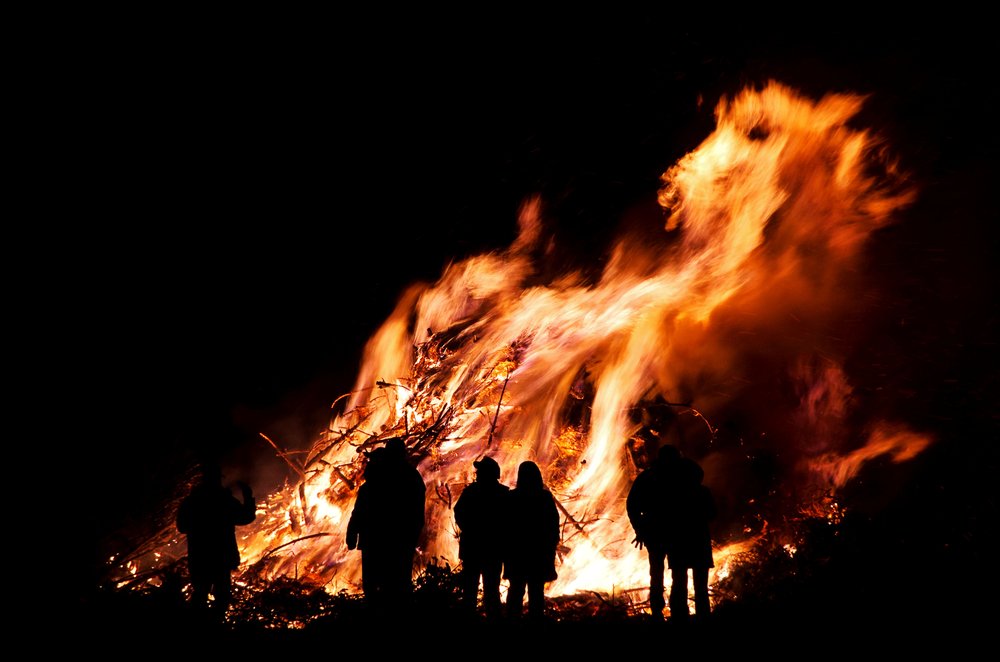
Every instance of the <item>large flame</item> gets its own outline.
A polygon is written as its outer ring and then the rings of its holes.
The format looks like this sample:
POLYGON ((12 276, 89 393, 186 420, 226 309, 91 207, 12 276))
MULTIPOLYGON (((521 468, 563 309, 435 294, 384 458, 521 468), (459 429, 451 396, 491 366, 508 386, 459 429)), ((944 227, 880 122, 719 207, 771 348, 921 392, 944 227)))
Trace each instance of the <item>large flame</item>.
MULTIPOLYGON (((488 453, 501 463, 502 481, 511 484, 520 461, 536 460, 561 507, 564 521, 557 580, 547 587, 552 596, 586 590, 613 592, 649 586, 646 555, 629 544, 634 536, 623 508, 627 491, 650 452, 635 435, 644 426, 703 463, 707 480, 733 521, 758 507, 802 512, 816 506, 816 495, 841 486, 871 457, 887 454, 901 461, 920 451, 930 440, 898 424, 850 419, 852 386, 842 362, 851 345, 833 328, 852 305, 865 239, 912 199, 873 136, 848 124, 864 100, 856 95, 834 94, 815 102, 773 82, 718 103, 716 131, 663 175, 659 199, 667 220, 659 242, 621 238, 597 281, 571 271, 541 282, 543 204, 537 198, 523 205, 518 239, 507 249, 450 264, 436 283, 412 285, 366 347, 356 385, 347 404, 301 465, 301 479, 267 498, 256 522, 242 531, 243 571, 312 580, 334 591, 360 587, 360 553, 345 548, 344 533, 366 457, 361 451, 390 436, 402 436, 428 487, 427 524, 418 555, 420 564, 439 558, 457 564, 457 538, 451 506, 471 477, 472 461, 488 453), (780 458, 783 490, 749 489, 747 462, 761 451, 780 458), (742 420, 745 429, 726 436, 717 424, 742 420)), ((716 575, 720 577, 760 530, 724 521, 717 526, 716 575)))

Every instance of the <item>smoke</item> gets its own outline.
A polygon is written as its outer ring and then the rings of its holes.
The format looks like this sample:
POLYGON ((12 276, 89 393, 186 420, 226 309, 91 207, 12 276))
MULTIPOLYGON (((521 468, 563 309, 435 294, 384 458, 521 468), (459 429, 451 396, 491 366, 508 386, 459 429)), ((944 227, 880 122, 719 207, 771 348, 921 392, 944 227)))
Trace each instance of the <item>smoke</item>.
POLYGON ((549 232, 544 201, 536 197, 522 205, 519 234, 510 247, 449 263, 435 283, 413 282, 366 344, 352 394, 303 460, 301 480, 267 497, 265 514, 246 537, 245 561, 263 576, 306 573, 335 588, 359 585, 360 560, 339 544, 365 460, 361 450, 390 436, 403 437, 430 490, 421 559, 455 559, 456 546, 450 503, 468 481, 472 461, 487 452, 499 462, 506 478, 523 459, 538 462, 562 507, 567 524, 560 576, 553 592, 640 585, 647 578, 644 559, 626 543, 632 536, 622 502, 631 482, 660 444, 671 443, 700 463, 721 507, 715 543, 738 547, 769 522, 808 512, 877 456, 903 462, 925 448, 929 439, 869 410, 859 393, 873 386, 847 367, 878 319, 864 247, 873 233, 893 222, 916 195, 878 138, 849 124, 864 100, 854 95, 830 95, 816 101, 774 82, 719 102, 715 132, 663 174, 658 200, 663 210, 656 227, 622 235, 611 245, 603 270, 564 267, 556 257, 561 238, 549 232))

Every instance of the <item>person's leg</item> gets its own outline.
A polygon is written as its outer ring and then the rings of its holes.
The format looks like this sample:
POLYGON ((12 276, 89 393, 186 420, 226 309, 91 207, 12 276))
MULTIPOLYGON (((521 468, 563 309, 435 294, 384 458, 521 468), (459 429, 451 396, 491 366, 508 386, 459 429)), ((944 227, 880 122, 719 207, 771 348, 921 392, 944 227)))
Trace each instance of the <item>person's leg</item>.
POLYGON ((528 603, 528 615, 531 619, 536 620, 543 618, 545 609, 544 580, 532 580, 527 583, 528 603))
POLYGON ((708 587, 709 568, 695 568, 691 571, 694 589, 694 596, 695 614, 700 619, 706 618, 710 613, 710 603, 708 587))
POLYGON ((463 608, 468 612, 475 614, 477 612, 480 577, 480 565, 473 559, 465 559, 463 563, 460 579, 463 608))
POLYGON ((192 576, 192 587, 191 604, 196 607, 201 608, 206 607, 208 603, 208 598, 211 587, 211 581, 201 576, 192 576))
POLYGON ((384 588, 387 606, 394 610, 406 610, 412 597, 413 589, 413 550, 407 549, 397 549, 392 551, 387 559, 386 580, 384 588))
POLYGON ((488 618, 494 618, 499 616, 501 609, 500 586, 502 570, 502 561, 494 560, 490 560, 483 563, 482 568, 483 596, 483 602, 485 613, 488 618))
POLYGON ((671 619, 676 620, 685 620, 689 616, 688 599, 688 577, 687 568, 679 567, 674 567, 670 569, 672 582, 670 590, 669 602, 671 619))
POLYGON ((522 614, 524 597, 526 586, 526 581, 521 577, 514 577, 509 579, 509 586, 507 596, 506 608, 508 617, 512 619, 519 619, 522 614))
POLYGON ((649 600, 651 613, 654 618, 662 618, 664 608, 666 605, 664 595, 665 551, 661 548, 651 547, 647 546, 646 548, 649 561, 650 571, 650 595, 649 600))
POLYGON ((221 617, 225 614, 230 605, 232 597, 232 590, 231 585, 232 579, 230 570, 226 569, 218 572, 213 582, 213 594, 215 598, 215 606, 221 617))
POLYGON ((372 610, 379 610, 384 607, 386 590, 386 568, 385 551, 378 549, 366 548, 362 553, 362 586, 366 605, 372 610))

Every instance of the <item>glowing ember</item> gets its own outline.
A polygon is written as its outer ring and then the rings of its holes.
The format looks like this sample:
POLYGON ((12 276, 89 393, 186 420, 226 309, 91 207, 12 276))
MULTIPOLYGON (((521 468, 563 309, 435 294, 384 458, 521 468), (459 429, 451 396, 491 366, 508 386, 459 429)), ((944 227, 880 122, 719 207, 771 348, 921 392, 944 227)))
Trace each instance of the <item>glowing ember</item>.
MULTIPOLYGON (((749 549, 762 530, 738 520, 765 511, 839 513, 836 503, 811 496, 844 485, 868 459, 887 453, 900 462, 920 452, 931 441, 896 424, 868 420, 861 431, 848 418, 852 385, 841 363, 850 346, 832 330, 851 303, 864 239, 912 199, 890 164, 875 161, 877 140, 847 124, 863 103, 861 97, 837 94, 815 102, 774 83, 718 103, 716 131, 664 174, 659 199, 667 218, 661 242, 622 237, 596 283, 570 272, 541 284, 534 264, 545 210, 538 199, 523 205, 518 239, 507 249, 450 265, 434 285, 413 285, 367 345, 356 385, 346 406, 299 467, 301 479, 261 501, 256 523, 242 530, 243 576, 291 576, 336 590, 360 588, 360 553, 347 551, 344 533, 368 448, 391 436, 403 437, 428 486, 427 524, 419 552, 420 567, 439 558, 457 564, 457 542, 451 506, 472 475, 472 461, 488 453, 502 464, 502 481, 511 484, 520 461, 537 461, 562 508, 564 525, 557 580, 547 588, 550 596, 590 590, 610 593, 649 586, 645 554, 634 548, 623 500, 648 451, 635 437, 643 426, 704 464, 707 482, 723 505, 713 582, 728 575, 734 561, 749 549), (749 458, 762 452, 783 458, 776 470, 784 488, 748 491, 749 458), (746 429, 726 436, 722 423, 740 420, 746 429)), ((784 546, 790 557, 798 551, 791 541, 784 546)))

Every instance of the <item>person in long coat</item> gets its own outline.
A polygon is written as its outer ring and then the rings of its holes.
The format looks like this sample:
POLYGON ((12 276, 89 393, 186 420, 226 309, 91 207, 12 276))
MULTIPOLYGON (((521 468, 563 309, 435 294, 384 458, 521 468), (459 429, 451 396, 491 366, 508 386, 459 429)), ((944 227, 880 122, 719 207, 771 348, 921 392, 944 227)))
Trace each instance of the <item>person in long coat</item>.
POLYGON ((467 610, 473 614, 477 613, 477 599, 481 579, 484 611, 488 618, 494 618, 500 614, 502 602, 500 590, 505 542, 503 527, 510 489, 499 482, 501 471, 499 464, 489 456, 473 462, 476 472, 476 480, 463 489, 454 507, 455 521, 460 530, 459 545, 459 557, 462 561, 461 580, 463 602, 467 610))
POLYGON ((241 560, 235 533, 235 526, 248 524, 255 520, 256 504, 251 488, 245 483, 239 482, 243 500, 236 499, 227 487, 223 486, 221 467, 209 461, 203 465, 201 479, 179 506, 176 519, 177 529, 187 537, 188 563, 192 587, 191 603, 200 607, 208 606, 209 594, 215 599, 211 606, 222 616, 230 604, 232 572, 237 569, 241 560))
POLYGON ((664 596, 664 583, 668 548, 672 538, 674 524, 671 520, 676 509, 676 495, 679 484, 677 471, 680 455, 674 446, 664 445, 659 450, 656 458, 651 465, 639 474, 634 481, 626 500, 626 510, 635 534, 634 544, 640 549, 645 548, 648 558, 650 578, 649 598, 651 613, 654 618, 662 619, 666 602, 664 596))
POLYGON ((661 447, 654 463, 636 478, 627 498, 626 509, 635 533, 635 545, 646 549, 650 567, 650 606, 653 617, 662 619, 664 606, 664 573, 669 568, 671 575, 669 602, 671 618, 680 621, 689 616, 688 597, 688 572, 691 571, 695 592, 695 614, 704 617, 709 613, 708 575, 713 563, 709 523, 716 513, 715 502, 709 489, 701 484, 704 475, 700 465, 688 458, 682 458, 676 448, 668 445, 661 447))
POLYGON ((508 537, 504 568, 504 577, 509 580, 506 608, 509 618, 521 618, 525 591, 528 599, 528 616, 534 619, 543 618, 545 608, 544 584, 556 579, 555 557, 560 537, 560 522, 559 513, 551 492, 545 488, 539 467, 534 462, 526 461, 519 465, 516 486, 510 491, 508 513, 508 537))
POLYGON ((705 473, 696 462, 688 458, 682 458, 677 467, 678 481, 678 491, 674 529, 667 553, 668 566, 671 572, 670 610, 671 618, 685 619, 689 616, 688 597, 688 572, 690 571, 694 593, 695 616, 699 618, 707 617, 710 612, 709 587, 708 583, 710 568, 714 567, 710 522, 716 515, 716 505, 710 489, 701 483, 705 473))
POLYGON ((365 480, 359 488, 346 533, 347 549, 359 549, 362 554, 362 588, 367 602, 373 607, 386 609, 397 606, 409 596, 413 588, 413 562, 425 521, 426 488, 419 471, 407 461, 402 440, 393 439, 370 453, 364 475, 365 480))

